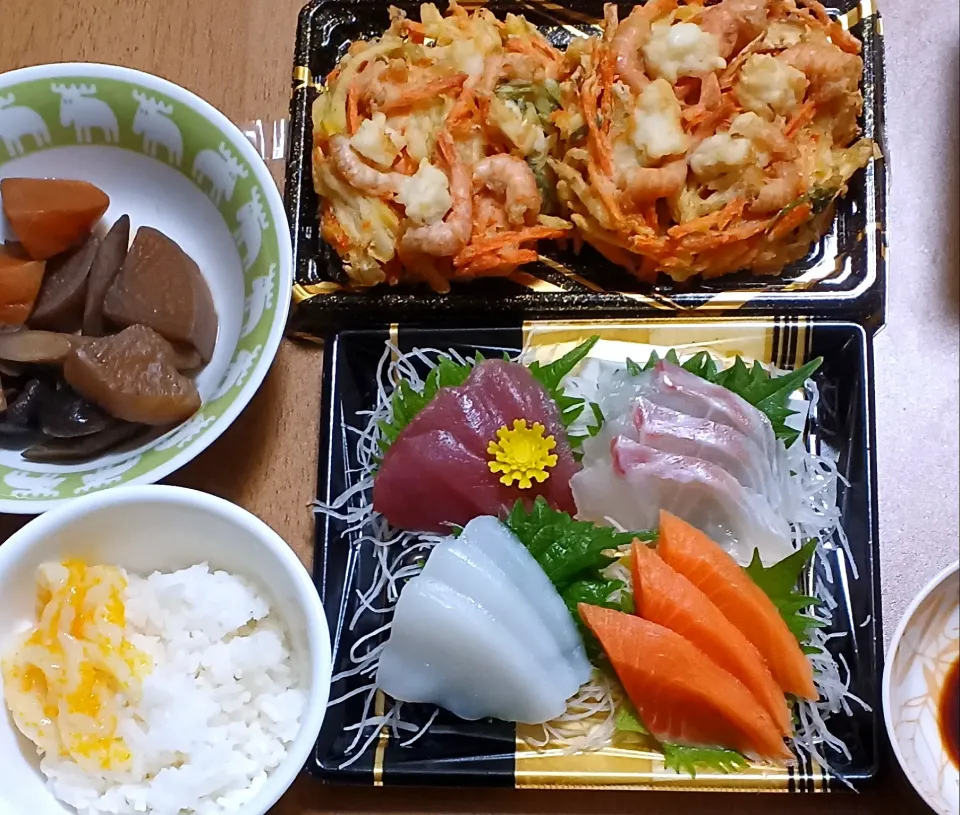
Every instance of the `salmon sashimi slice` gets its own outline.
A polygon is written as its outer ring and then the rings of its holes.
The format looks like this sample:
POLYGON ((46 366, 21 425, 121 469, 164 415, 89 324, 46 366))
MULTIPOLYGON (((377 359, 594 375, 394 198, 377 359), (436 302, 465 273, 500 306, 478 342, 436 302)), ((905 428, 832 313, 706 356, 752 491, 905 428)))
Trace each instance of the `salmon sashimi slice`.
POLYGON ((581 618, 598 638, 628 695, 651 734, 661 741, 692 746, 728 748, 763 760, 786 761, 793 758, 775 724, 746 687, 736 678, 721 668, 693 644, 677 633, 640 617, 581 603, 578 607, 581 618))
POLYGON ((783 692, 811 700, 817 699, 819 695, 814 684, 812 665, 771 600, 721 547, 702 532, 670 513, 661 512, 659 540, 657 550, 662 559, 703 592, 722 613, 758 650, 783 692))
POLYGON ((742 682, 772 719, 782 736, 792 735, 791 715, 783 693, 757 650, 746 638, 698 588, 668 565, 653 550, 636 541, 633 545, 632 574, 636 613, 645 619, 674 631, 696 646, 719 666, 742 682))

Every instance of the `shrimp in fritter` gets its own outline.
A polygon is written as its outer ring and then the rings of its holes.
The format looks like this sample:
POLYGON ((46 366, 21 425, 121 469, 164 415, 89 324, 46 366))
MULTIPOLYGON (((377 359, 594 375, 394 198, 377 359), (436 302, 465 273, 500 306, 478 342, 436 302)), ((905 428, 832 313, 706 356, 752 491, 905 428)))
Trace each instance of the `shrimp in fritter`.
POLYGON ((628 172, 624 194, 637 206, 650 203, 663 198, 670 199, 678 195, 684 187, 688 170, 686 159, 677 159, 657 168, 649 167, 634 167, 628 172))
POLYGON ((807 100, 831 117, 834 142, 845 143, 855 137, 858 129, 857 120, 862 109, 862 96, 859 90, 859 82, 863 68, 863 60, 858 55, 847 52, 827 40, 813 40, 789 48, 777 55, 777 59, 802 72, 807 78, 810 84, 807 94, 807 100))
MULTIPOLYGON (((650 80, 646 74, 642 52, 642 48, 650 36, 652 21, 672 11, 677 5, 677 0, 650 0, 642 6, 635 6, 628 17, 616 27, 616 32, 611 40, 610 47, 615 59, 616 71, 620 78, 634 93, 638 93, 650 80)), ((616 23, 616 7, 608 3, 605 9, 607 24, 616 23)))
POLYGON ((650 81, 644 70, 641 48, 649 37, 651 30, 651 21, 643 6, 636 6, 629 15, 617 28, 611 44, 611 50, 615 56, 617 73, 621 79, 637 94, 650 81))
POLYGON ((467 74, 460 73, 438 79, 397 85, 385 83, 378 79, 369 83, 367 87, 367 96, 372 110, 387 113, 405 108, 441 97, 459 90, 468 78, 467 74))
POLYGON ((504 208, 508 221, 515 225, 521 225, 528 221, 533 222, 540 213, 541 199, 535 176, 527 163, 518 157, 510 155, 497 155, 482 159, 473 165, 473 184, 475 189, 488 189, 504 200, 504 208))
POLYGON ((401 240, 400 249, 406 256, 418 254, 436 257, 452 257, 463 249, 470 237, 473 219, 470 172, 459 157, 450 134, 443 131, 438 140, 438 148, 448 168, 451 195, 453 202, 450 212, 444 220, 418 227, 408 229, 401 240))
POLYGON ((700 24, 701 28, 717 37, 720 44, 720 57, 727 59, 738 53, 767 28, 767 8, 770 0, 722 0, 721 2, 704 10, 700 24))
POLYGON ((777 59, 804 73, 810 83, 807 96, 819 104, 829 104, 842 100, 846 101, 859 94, 858 87, 863 68, 863 61, 859 56, 845 52, 837 46, 825 40, 816 40, 792 46, 777 55, 777 59))
POLYGON ((753 214, 762 215, 778 212, 799 197, 802 192, 802 178, 796 165, 790 162, 778 162, 773 165, 774 176, 765 182, 754 200, 748 207, 748 211, 753 214))
POLYGON ((396 193, 402 176, 392 172, 387 173, 379 171, 367 164, 357 155, 346 136, 338 135, 330 138, 330 159, 339 175, 354 188, 367 194, 379 197, 387 197, 396 193))

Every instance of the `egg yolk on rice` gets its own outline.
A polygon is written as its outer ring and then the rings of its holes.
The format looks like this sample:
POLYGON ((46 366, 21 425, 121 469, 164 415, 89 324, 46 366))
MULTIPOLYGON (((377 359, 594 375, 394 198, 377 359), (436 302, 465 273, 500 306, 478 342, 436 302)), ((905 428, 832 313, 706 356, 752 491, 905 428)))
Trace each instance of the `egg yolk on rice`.
POLYGON ((142 678, 153 668, 151 658, 125 638, 126 618, 124 596, 128 581, 123 570, 108 566, 89 566, 78 560, 41 565, 38 575, 37 600, 38 626, 24 633, 1 663, 5 697, 19 730, 35 744, 40 754, 71 757, 87 771, 122 770, 129 766, 132 756, 118 728, 128 704, 139 702, 142 678))

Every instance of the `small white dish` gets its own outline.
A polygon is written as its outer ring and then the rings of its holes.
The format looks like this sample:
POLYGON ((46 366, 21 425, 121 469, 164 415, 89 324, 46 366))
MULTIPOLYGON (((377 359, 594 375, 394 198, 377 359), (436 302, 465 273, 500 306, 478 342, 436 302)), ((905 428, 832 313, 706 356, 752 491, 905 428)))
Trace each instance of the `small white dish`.
MULTIPOLYGON (((281 196, 264 162, 240 130, 211 105, 176 84, 138 71, 111 65, 68 63, 37 66, 0 74, 0 177, 56 177, 86 180, 102 188, 112 200, 100 230, 127 213, 131 219, 131 238, 140 226, 150 225, 170 236, 196 261, 210 288, 220 325, 213 358, 196 379, 203 406, 188 422, 133 450, 111 453, 76 466, 25 462, 17 450, 0 450, 0 512, 39 513, 71 498, 119 485, 153 483, 181 467, 210 445, 236 418, 256 392, 271 365, 285 328, 292 287, 291 239, 281 196)), ((0 240, 16 238, 0 213, 0 240)))
POLYGON ((960 653, 960 562, 954 562, 929 582, 911 603, 893 635, 884 670, 882 694, 884 718, 888 734, 898 761, 913 786, 930 807, 940 815, 960 815, 960 772, 952 762, 943 746, 939 726, 939 712, 941 693, 949 670, 960 653))
MULTIPOLYGON (((183 488, 167 486, 123 487, 79 498, 33 520, 0 546, 0 654, 9 646, 10 638, 36 622, 36 570, 42 563, 78 557, 89 563, 116 565, 143 576, 155 570, 170 571, 205 562, 213 569, 221 569, 253 580, 286 627, 289 646, 297 663, 307 697, 299 733, 258 794, 233 815, 264 815, 291 785, 307 761, 320 730, 327 705, 331 674, 331 652, 326 617, 311 577, 289 546, 260 519, 221 498, 183 488)), ((34 746, 18 732, 4 703, 0 712, 0 815, 75 815, 75 811, 58 801, 46 787, 34 746)))

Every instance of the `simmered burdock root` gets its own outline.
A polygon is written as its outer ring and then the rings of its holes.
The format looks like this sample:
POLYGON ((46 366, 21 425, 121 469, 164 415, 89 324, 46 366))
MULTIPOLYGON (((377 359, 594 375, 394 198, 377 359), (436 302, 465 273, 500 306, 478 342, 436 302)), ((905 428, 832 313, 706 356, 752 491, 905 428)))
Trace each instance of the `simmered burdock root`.
POLYGON ((147 425, 164 425, 178 423, 188 418, 201 406, 201 400, 193 380, 180 374, 176 368, 176 354, 171 345, 155 331, 145 326, 137 325, 126 329, 119 334, 91 341, 69 353, 64 362, 64 378, 78 393, 102 407, 116 418, 147 425))
POLYGON ((0 194, 3 210, 17 237, 31 257, 36 260, 45 260, 79 245, 89 234, 109 206, 109 198, 103 191, 88 182, 71 180, 16 178, 8 178, 0 181, 0 194))
POLYGON ((100 245, 90 270, 82 321, 82 333, 87 336, 101 336, 104 332, 103 307, 106 294, 123 265, 129 247, 130 219, 128 215, 123 215, 113 225, 100 245))
POLYGON ((0 254, 0 325, 11 326, 22 325, 27 319, 32 311, 43 280, 45 262, 21 259, 0 254))
POLYGON ((89 275, 100 244, 96 237, 91 236, 76 252, 49 260, 40 291, 32 314, 29 319, 30 326, 35 328, 70 333, 80 329, 83 319, 83 314, 89 275))
POLYGON ((217 317, 209 289, 196 263, 172 240, 156 229, 144 227, 139 229, 121 270, 108 291, 104 303, 104 314, 108 320, 120 326, 146 325, 170 341, 188 343, 196 349, 205 364, 213 354, 218 328, 217 317))

